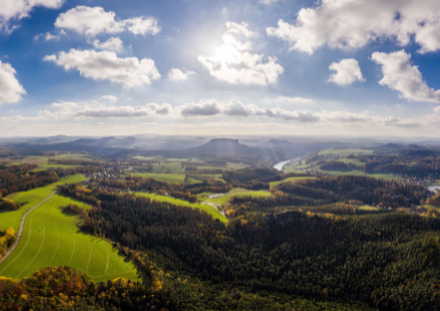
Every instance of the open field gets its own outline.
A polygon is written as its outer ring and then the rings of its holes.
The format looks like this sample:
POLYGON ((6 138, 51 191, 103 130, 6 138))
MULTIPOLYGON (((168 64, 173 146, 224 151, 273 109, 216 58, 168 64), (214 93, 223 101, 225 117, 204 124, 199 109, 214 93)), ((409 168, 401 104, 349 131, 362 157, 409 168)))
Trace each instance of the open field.
POLYGON ((303 173, 303 170, 302 170, 298 168, 293 166, 291 161, 291 163, 286 164, 283 168, 283 172, 287 174, 290 173, 303 173))
POLYGON ((301 176, 303 177, 290 177, 280 181, 276 181, 272 182, 269 183, 270 187, 274 187, 282 183, 288 182, 295 183, 295 182, 303 180, 316 179, 316 177, 310 176, 311 177, 305 176, 301 176))
POLYGON ((138 192, 137 195, 141 196, 148 197, 151 199, 155 199, 158 201, 162 202, 166 202, 177 205, 186 206, 193 208, 197 208, 202 210, 206 212, 212 216, 213 218, 218 219, 223 222, 228 222, 228 219, 224 216, 214 207, 206 204, 190 203, 186 201, 166 196, 150 193, 148 193, 138 192))
POLYGON ((113 248, 111 244, 104 240, 81 232, 76 225, 76 216, 63 213, 58 207, 72 203, 80 206, 84 204, 70 198, 56 195, 31 212, 26 217, 22 238, 16 248, 5 261, 0 264, 0 275, 17 279, 29 276, 39 269, 48 265, 57 266, 68 266, 86 272, 97 282, 122 277, 133 279, 137 279, 137 273, 134 266, 131 262, 125 262, 123 256, 118 255, 117 250, 113 248))
POLYGON ((318 155, 327 155, 331 154, 336 155, 341 155, 360 154, 364 154, 368 155, 373 154, 374 151, 373 150, 365 149, 323 149, 318 152, 318 155))
POLYGON ((248 167, 248 165, 246 164, 241 163, 237 163, 227 162, 226 168, 230 170, 231 169, 242 169, 248 167))
POLYGON ((353 170, 349 171, 321 171, 335 176, 338 175, 358 176, 366 176, 375 178, 379 178, 389 180, 402 180, 403 178, 399 176, 391 174, 364 174, 364 172, 356 170, 353 170))
POLYGON ((19 160, 15 160, 9 164, 13 165, 26 164, 38 164, 38 168, 35 170, 40 170, 52 168, 71 168, 78 167, 78 165, 71 165, 53 164, 49 164, 48 161, 49 158, 59 160, 73 160, 96 161, 100 161, 100 158, 91 155, 85 154, 78 154, 72 153, 74 154, 68 153, 70 154, 62 154, 54 156, 48 157, 50 156, 29 156, 23 159, 19 160))
POLYGON ((28 210, 42 201, 50 195, 57 185, 67 184, 81 182, 87 179, 82 175, 72 175, 63 178, 57 182, 44 187, 37 188, 32 190, 16 193, 7 196, 7 198, 11 199, 15 202, 21 205, 21 209, 14 211, 6 211, 0 212, 0 230, 4 229, 7 227, 12 227, 17 232, 20 225, 21 219, 26 212, 28 210))
POLYGON ((256 197, 270 196, 272 195, 270 192, 262 190, 260 191, 254 191, 240 188, 236 188, 227 193, 223 196, 217 198, 209 199, 208 202, 220 205, 222 205, 226 203, 233 197, 243 197, 247 196, 256 197))
POLYGON ((390 180, 402 180, 405 179, 397 175, 389 174, 368 174, 369 177, 380 178, 390 180))
POLYGON ((360 206, 355 209, 367 211, 373 211, 380 210, 376 207, 365 205, 363 206, 360 206))
POLYGON ((181 166, 181 162, 161 162, 160 164, 158 163, 152 164, 153 168, 153 173, 174 173, 181 174, 185 172, 185 171, 181 166))
POLYGON ((209 179, 219 181, 223 183, 225 183, 225 181, 222 177, 224 176, 221 174, 191 174, 188 176, 191 176, 191 179, 197 180, 201 182, 202 181, 205 179, 209 179))
POLYGON ((296 166, 296 170, 292 165, 291 162, 284 167, 283 171, 286 173, 304 173, 304 171, 298 169, 300 168, 306 170, 313 170, 317 173, 321 173, 328 174, 334 176, 339 176, 343 175, 350 176, 367 176, 375 178, 380 178, 390 180, 403 180, 403 178, 399 176, 391 174, 366 174, 362 171, 357 170, 353 169, 354 170, 340 171, 334 170, 330 171, 324 170, 319 169, 319 167, 314 167, 301 164, 296 166))
POLYGON ((440 204, 438 205, 429 205, 425 204, 424 207, 427 209, 437 209, 435 210, 440 211, 440 204))
POLYGON ((168 174, 148 173, 133 173, 130 175, 137 176, 138 176, 146 178, 154 178, 160 181, 173 183, 178 182, 176 183, 187 184, 193 184, 200 183, 202 182, 191 178, 189 178, 185 183, 185 174, 168 174))
POLYGON ((149 160, 158 159, 162 159, 162 157, 156 156, 147 157, 145 156, 134 156, 133 158, 140 160, 149 160))
POLYGON ((366 176, 363 171, 355 170, 340 171, 336 170, 328 171, 324 170, 320 170, 318 171, 324 173, 329 174, 335 176, 341 176, 345 175, 350 176, 366 176))

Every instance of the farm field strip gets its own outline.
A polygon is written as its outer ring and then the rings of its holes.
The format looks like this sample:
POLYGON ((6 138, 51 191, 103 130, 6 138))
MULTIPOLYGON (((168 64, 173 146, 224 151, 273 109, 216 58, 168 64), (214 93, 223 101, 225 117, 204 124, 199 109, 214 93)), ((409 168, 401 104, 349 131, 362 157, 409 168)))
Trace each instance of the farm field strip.
POLYGON ((49 156, 29 156, 21 160, 11 163, 16 165, 23 164, 37 164, 39 167, 33 170, 35 171, 52 168, 75 168, 81 165, 61 164, 48 163, 49 159, 61 160, 96 161, 100 161, 100 158, 95 157, 90 155, 82 154, 61 154, 63 155, 49 156))
POLYGON ((231 192, 226 193, 222 196, 208 200, 209 203, 213 203, 215 204, 222 205, 226 203, 233 197, 244 197, 248 196, 255 197, 260 197, 271 196, 273 195, 269 192, 264 190, 258 191, 247 190, 245 189, 238 188, 230 191, 231 192))
POLYGON ((280 181, 277 181, 269 182, 270 187, 274 187, 277 186, 282 183, 289 182, 294 183, 298 181, 305 180, 316 179, 316 177, 310 176, 311 177, 306 176, 303 176, 299 177, 290 177, 280 181))
POLYGON ((436 205, 432 205, 426 204, 423 206, 427 209, 434 209, 438 211, 440 211, 440 204, 436 205))
POLYGON ((124 262, 125 257, 120 256, 115 248, 105 240, 81 232, 76 225, 75 216, 66 214, 58 207, 72 203, 80 206, 84 203, 65 197, 55 195, 31 212, 26 218, 21 242, 17 244, 16 248, 5 261, 0 264, 0 275, 13 278, 27 277, 34 272, 48 265, 59 266, 68 266, 87 272, 95 282, 107 280, 115 275, 122 275, 131 279, 138 279, 136 270, 132 262, 124 262))
POLYGON ((186 182, 185 179, 185 174, 169 174, 149 173, 133 173, 130 175, 137 176, 138 176, 146 178, 152 178, 156 179, 160 181, 173 183, 175 182, 183 184, 194 184, 201 183, 201 181, 190 178, 186 182))
POLYGON ((191 208, 195 208, 200 209, 206 212, 212 216, 213 218, 218 219, 223 222, 228 222, 228 219, 218 210, 214 207, 206 204, 192 203, 182 200, 171 197, 156 194, 150 193, 137 192, 136 195, 141 196, 148 197, 151 199, 156 199, 156 200, 161 202, 165 202, 177 205, 186 206, 191 208))
POLYGON ((327 155, 331 154, 336 155, 341 155, 360 154, 369 155, 373 154, 374 150, 368 149, 323 149, 318 152, 318 155, 327 155))

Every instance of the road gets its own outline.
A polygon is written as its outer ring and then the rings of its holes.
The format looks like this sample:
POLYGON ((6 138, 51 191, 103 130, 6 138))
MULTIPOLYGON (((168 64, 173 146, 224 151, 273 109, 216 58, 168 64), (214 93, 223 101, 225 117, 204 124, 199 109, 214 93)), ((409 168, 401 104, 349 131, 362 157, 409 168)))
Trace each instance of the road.
MULTIPOLYGON (((226 217, 225 213, 220 209, 220 205, 210 202, 208 202, 208 200, 202 203, 208 205, 209 205, 217 209, 222 215, 226 217)), ((209 198, 210 199, 216 198, 224 196, 224 194, 222 193, 220 194, 218 194, 210 195, 209 198)))
POLYGON ((0 264, 9 256, 16 247, 18 244, 21 238, 23 230, 25 220, 27 215, 32 211, 48 200, 55 194, 56 190, 55 189, 52 193, 52 194, 42 201, 35 206, 30 209, 23 215, 19 229, 19 230, 16 242, 14 244, 8 251, 0 260, 0 264))

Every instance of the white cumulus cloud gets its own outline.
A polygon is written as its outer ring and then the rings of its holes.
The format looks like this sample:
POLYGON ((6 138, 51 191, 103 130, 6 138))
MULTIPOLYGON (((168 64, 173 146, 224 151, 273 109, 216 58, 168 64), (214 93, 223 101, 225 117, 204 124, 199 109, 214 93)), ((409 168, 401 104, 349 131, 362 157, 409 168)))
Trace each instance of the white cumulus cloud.
POLYGON ((301 97, 297 97, 279 96, 277 98, 273 99, 265 99, 268 101, 274 101, 282 103, 291 104, 304 104, 313 103, 315 102, 311 99, 301 97))
POLYGON ((188 71, 184 72, 181 70, 177 68, 173 68, 169 71, 168 76, 168 77, 170 80, 177 81, 187 80, 190 75, 197 74, 193 71, 188 71))
POLYGON ((0 105, 6 103, 16 103, 22 99, 22 94, 26 94, 25 90, 19 82, 15 76, 16 72, 14 68, 8 63, 2 63, 0 60, 0 105))
POLYGON ((186 116, 211 116, 216 115, 221 113, 221 108, 218 102, 214 100, 207 100, 209 101, 205 101, 198 103, 188 103, 178 107, 181 115, 186 116))
POLYGON ((3 29, 7 31, 5 32, 10 32, 19 26, 12 26, 12 29, 9 29, 9 22, 14 19, 19 20, 28 17, 33 8, 39 6, 48 8, 52 9, 56 9, 60 8, 64 1, 62 0, 4 0, 0 2, 0 30, 3 29))
POLYGON ((52 108, 62 110, 69 110, 78 107, 78 104, 75 102, 68 102, 63 101, 56 103, 52 103, 51 106, 52 108))
POLYGON ((261 108, 253 104, 248 104, 246 105, 236 100, 232 100, 226 103, 218 102, 212 99, 210 100, 202 101, 198 103, 191 103, 185 104, 176 108, 178 114, 188 117, 191 116, 209 116, 222 115, 234 117, 240 117, 261 116, 265 117, 303 122, 315 122, 319 120, 319 117, 310 112, 304 111, 291 111, 278 108, 261 108))
POLYGON ((258 36, 255 32, 250 31, 246 23, 239 24, 231 22, 226 23, 227 29, 222 37, 223 44, 217 50, 213 56, 199 56, 198 60, 209 70, 210 74, 219 80, 234 84, 240 83, 245 84, 254 84, 266 86, 266 85, 276 83, 280 74, 284 72, 283 67, 277 63, 276 57, 265 57, 264 54, 253 54, 249 52, 251 45, 250 38, 258 36), (238 37, 242 38, 242 42, 238 37))
POLYGON ((162 104, 150 103, 143 106, 102 106, 95 108, 86 108, 75 113, 74 116, 77 117, 104 118, 127 118, 144 117, 156 115, 166 115, 172 110, 172 106, 169 104, 162 104))
POLYGON ((353 59, 343 59, 338 62, 333 62, 329 67, 329 69, 337 72, 329 76, 328 82, 333 82, 339 85, 348 85, 353 83, 357 81, 364 82, 367 80, 363 76, 357 60, 353 59))
POLYGON ((157 19, 150 17, 138 17, 122 20, 117 20, 115 12, 107 12, 101 7, 94 7, 78 6, 59 15, 55 22, 55 27, 62 29, 74 31, 78 33, 90 36, 94 36, 101 33, 108 33, 113 34, 128 31, 136 35, 139 34, 143 35, 148 34, 154 35, 160 32, 160 28, 157 23, 157 19))
POLYGON ((116 96, 112 95, 104 95, 100 97, 106 100, 113 101, 111 102, 116 102, 118 98, 116 96))
POLYGON ((107 40, 108 41, 102 42, 101 42, 97 39, 93 41, 93 45, 95 49, 104 50, 110 51, 121 52, 123 48, 123 43, 121 39, 117 37, 112 37, 107 40))
POLYGON ((400 96, 409 100, 425 102, 440 102, 440 90, 435 90, 427 85, 422 76, 417 66, 412 66, 411 61, 411 54, 407 53, 403 50, 391 53, 375 52, 372 55, 372 60, 382 66, 383 78, 378 82, 382 85, 385 85, 392 89, 400 92, 400 96))
POLYGON ((296 19, 292 24, 279 19, 277 27, 270 27, 266 29, 268 35, 276 37, 288 42, 293 50, 302 51, 311 54, 317 49, 325 45, 332 48, 349 49, 358 49, 375 40, 385 38, 395 40, 402 46, 409 44, 412 37, 421 47, 419 52, 424 53, 440 50, 440 34, 438 30, 440 26, 440 1, 424 0, 413 1, 409 0, 394 0, 390 1, 376 0, 321 0, 312 8, 304 8, 299 11, 296 19))
POLYGON ((98 52, 94 50, 81 50, 72 49, 68 52, 61 52, 57 55, 46 55, 43 61, 53 61, 56 65, 61 66, 66 70, 75 69, 79 71, 82 76, 98 80, 109 80, 109 81, 123 84, 126 89, 146 84, 151 84, 153 80, 159 79, 161 76, 157 69, 153 60, 146 58, 140 60, 136 57, 118 58, 115 52, 103 51, 98 52))
POLYGON ((49 32, 45 32, 47 33, 35 35, 34 40, 35 41, 39 41, 41 38, 44 41, 59 41, 61 36, 53 35, 49 32))

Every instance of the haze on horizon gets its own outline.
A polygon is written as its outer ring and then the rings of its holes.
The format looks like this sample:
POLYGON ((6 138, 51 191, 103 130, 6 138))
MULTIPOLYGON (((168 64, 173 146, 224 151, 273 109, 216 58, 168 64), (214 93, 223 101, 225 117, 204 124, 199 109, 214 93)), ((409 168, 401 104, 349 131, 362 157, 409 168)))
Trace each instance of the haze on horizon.
POLYGON ((62 0, 17 0, 1 2, 0 11, 0 136, 49 136, 61 134, 76 136, 134 135, 140 133, 155 133, 163 135, 312 135, 437 137, 440 129, 440 81, 438 77, 440 66, 440 2, 427 0, 415 1, 387 1, 373 0, 329 1, 248 0, 230 1, 147 1, 135 0, 123 3, 115 0, 70 1, 62 0))

